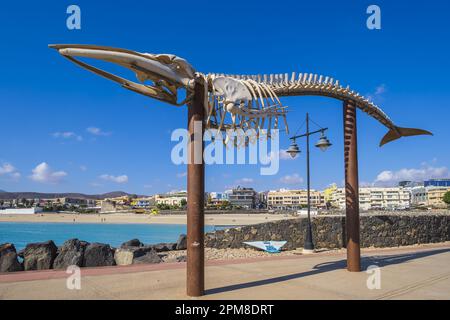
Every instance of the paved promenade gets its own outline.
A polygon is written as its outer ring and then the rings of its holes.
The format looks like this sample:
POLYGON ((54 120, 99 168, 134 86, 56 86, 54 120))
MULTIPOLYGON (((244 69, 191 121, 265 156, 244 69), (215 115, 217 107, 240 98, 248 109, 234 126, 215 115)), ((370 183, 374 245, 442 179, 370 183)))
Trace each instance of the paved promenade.
MULTIPOLYGON (((363 251, 363 264, 364 270, 370 265, 378 265, 381 269, 381 289, 368 290, 367 280, 370 275, 365 272, 353 273, 345 271, 345 252, 328 252, 309 255, 301 255, 221 261, 209 261, 206 270, 206 282, 207 294, 200 299, 450 299, 450 244, 445 244, 391 249, 369 250, 363 251)), ((67 274, 63 271, 38 271, 0 274, 0 299, 188 299, 185 295, 185 263, 170 263, 155 265, 137 265, 122 267, 111 267, 82 269, 81 290, 67 290, 66 285, 67 274)))

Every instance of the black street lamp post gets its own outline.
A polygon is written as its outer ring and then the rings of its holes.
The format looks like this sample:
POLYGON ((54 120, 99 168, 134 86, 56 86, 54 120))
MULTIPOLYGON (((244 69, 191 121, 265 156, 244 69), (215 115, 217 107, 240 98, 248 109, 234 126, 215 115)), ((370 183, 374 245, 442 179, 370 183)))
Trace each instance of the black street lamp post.
POLYGON ((306 143, 307 149, 306 151, 307 169, 307 227, 305 239, 304 244, 304 252, 314 252, 314 245, 312 237, 312 229, 310 211, 311 206, 310 195, 310 158, 309 137, 314 134, 321 133, 321 137, 315 146, 319 148, 323 151, 327 149, 332 145, 324 134, 328 128, 322 128, 318 130, 310 132, 309 129, 309 115, 307 112, 306 117, 306 133, 290 137, 292 141, 291 145, 287 151, 293 159, 301 152, 295 140, 306 136, 306 143))

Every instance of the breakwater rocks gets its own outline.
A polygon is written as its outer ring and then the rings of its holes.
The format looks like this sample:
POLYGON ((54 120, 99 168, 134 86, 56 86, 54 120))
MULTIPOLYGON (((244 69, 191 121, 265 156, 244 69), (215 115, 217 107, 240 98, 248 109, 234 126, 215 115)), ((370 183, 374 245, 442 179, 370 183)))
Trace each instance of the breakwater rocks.
MULTIPOLYGON (((71 265, 87 267, 139 264, 144 263, 181 262, 186 261, 186 235, 181 235, 176 243, 162 243, 151 245, 146 245, 135 239, 125 242, 118 248, 112 248, 109 244, 90 243, 76 239, 67 240, 62 246, 58 247, 51 241, 29 244, 22 250, 17 253, 13 243, 0 244, 0 272, 10 272, 26 270, 57 269, 64 269, 71 265)), ((361 215, 360 220, 360 239, 362 247, 392 247, 450 241, 450 214, 428 214, 403 214, 361 215)), ((205 253, 206 259, 231 259, 249 257, 265 256, 270 254, 250 248, 242 242, 250 241, 284 240, 288 242, 283 248, 282 255, 295 254, 294 249, 303 247, 307 221, 306 217, 296 219, 289 219, 215 231, 205 235, 205 253)), ((340 249, 345 247, 345 217, 340 215, 313 216, 312 221, 313 240, 317 249, 340 249)))
POLYGON ((16 250, 13 244, 7 243, 5 244, 1 244, 0 247, 0 272, 10 272, 19 271, 23 270, 23 266, 18 262, 16 250))
MULTIPOLYGON (((382 215, 361 215, 360 220, 360 239, 362 247, 394 247, 408 245, 443 242, 450 240, 450 214, 428 214, 415 215, 402 214, 382 215)), ((303 247, 307 218, 294 219, 271 222, 216 231, 212 233, 207 233, 205 239, 205 246, 213 248, 221 249, 230 248, 241 248, 245 247, 244 241, 284 240, 288 242, 284 248, 288 250, 303 247)), ((313 237, 316 248, 336 249, 345 247, 345 216, 314 216, 312 220, 313 237)))
MULTIPOLYGON (((144 263, 161 263, 167 251, 182 250, 186 250, 186 235, 179 235, 178 241, 174 243, 162 243, 151 245, 145 245, 137 239, 130 240, 124 243, 118 248, 114 248, 107 244, 97 243, 90 243, 76 239, 67 240, 62 246, 57 247, 53 241, 37 243, 30 243, 21 251, 17 252, 15 246, 10 243, 0 244, 0 272, 7 272, 52 269, 65 269, 69 266, 74 265, 81 267, 91 267, 135 264, 144 263)), ((183 257, 181 257, 175 261, 183 261, 183 257)))

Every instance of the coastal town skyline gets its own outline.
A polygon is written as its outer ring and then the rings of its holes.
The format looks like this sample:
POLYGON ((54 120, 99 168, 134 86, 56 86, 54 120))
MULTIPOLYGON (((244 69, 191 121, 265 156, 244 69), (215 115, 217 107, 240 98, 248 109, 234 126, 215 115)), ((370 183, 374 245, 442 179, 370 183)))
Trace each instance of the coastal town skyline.
MULTIPOLYGON (((91 195, 76 193, 6 193, 0 190, 0 214, 10 214, 19 212, 32 213, 59 211, 70 211, 87 214, 96 213, 132 212, 141 214, 147 212, 154 213, 160 210, 185 210, 188 200, 188 194, 187 190, 174 191, 162 194, 146 195, 129 194, 119 191, 103 194, 91 195)), ((230 211, 235 210, 268 210, 272 213, 279 209, 283 212, 299 212, 310 204, 312 208, 327 212, 335 210, 345 210, 346 206, 345 195, 345 189, 334 184, 323 190, 288 189, 282 188, 275 190, 258 191, 250 187, 238 187, 222 191, 205 191, 204 198, 204 209, 230 211)), ((448 208, 450 192, 450 179, 434 179, 420 182, 402 181, 396 187, 359 187, 359 206, 362 211, 385 210, 419 210, 442 209, 448 208)))
MULTIPOLYGON (((101 4, 83 3, 83 22, 81 30, 69 30, 62 24, 58 6, 42 3, 19 8, 17 4, 7 3, 4 12, 21 10, 21 24, 3 37, 10 45, 9 64, 4 67, 0 87, 4 119, 16 119, 2 122, 0 133, 3 137, 0 155, 0 189, 14 191, 103 193, 113 190, 124 190, 129 193, 150 194, 186 189, 186 169, 184 165, 177 166, 170 162, 170 152, 175 143, 169 140, 174 129, 186 127, 184 112, 160 102, 136 95, 60 60, 44 44, 62 41, 70 43, 90 43, 95 39, 102 39, 102 44, 135 49, 144 52, 173 52, 188 60, 201 70, 236 73, 300 71, 307 72, 314 71, 335 76, 344 84, 357 83, 356 89, 381 106, 398 124, 424 128, 434 133, 433 137, 423 136, 404 139, 379 148, 378 143, 387 130, 362 112, 358 114, 360 185, 394 185, 401 180, 421 180, 450 177, 450 150, 446 146, 450 130, 447 124, 449 115, 446 64, 442 63, 448 55, 448 45, 443 43, 436 32, 444 18, 444 10, 435 12, 425 5, 417 4, 408 14, 391 16, 390 12, 398 12, 400 4, 384 3, 383 30, 370 32, 365 26, 365 6, 329 2, 324 8, 322 4, 294 4, 300 9, 293 12, 279 12, 276 6, 257 7, 261 15, 270 14, 273 19, 287 22, 257 35, 252 41, 265 41, 267 36, 274 36, 276 49, 259 50, 259 46, 245 46, 247 50, 235 50, 235 46, 222 46, 209 30, 194 39, 183 39, 179 33, 179 24, 167 25, 163 34, 155 35, 146 43, 131 34, 131 30, 141 25, 137 18, 141 13, 118 10, 105 15, 101 4), (347 52, 335 44, 338 39, 321 40, 329 37, 329 29, 338 34, 349 35, 359 48, 347 52), (38 81, 24 81, 14 66, 19 64, 39 77, 38 81), (117 16, 131 29, 119 27, 112 22, 117 16), (46 21, 35 26, 33 22, 36 15, 46 21), (349 19, 343 25, 341 17, 344 13, 349 19), (412 26, 410 20, 427 22, 412 26), (170 121, 156 121, 161 114, 170 121), (307 39, 308 48, 300 41, 284 41, 307 39), (28 56, 27 45, 36 49, 28 56), (290 29, 291 21, 296 21, 296 28, 290 29), (30 29, 35 30, 32 37, 27 36, 30 29), (26 45, 17 39, 28 38, 26 45), (415 45, 418 36, 422 46, 415 45), (321 19, 318 26, 313 19, 321 19)), ((325 154, 313 149, 311 156, 312 188, 322 189, 333 183, 343 185, 343 140, 341 106, 337 101, 315 97, 292 97, 284 102, 288 107, 288 122, 292 135, 300 128, 307 111, 320 126, 329 127, 327 135, 333 145, 325 154)), ((275 176, 260 176, 260 165, 220 165, 206 166, 206 190, 224 190, 237 185, 256 186, 259 191, 280 188, 304 188, 306 184, 305 153, 292 161, 284 152, 290 146, 289 135, 281 131, 280 142, 280 170, 275 176)), ((200 19, 197 5, 178 4, 183 8, 173 13, 175 21, 186 21, 185 11, 200 19)), ((241 25, 226 26, 235 43, 244 46, 248 41, 247 34, 240 32, 241 25)), ((163 23, 165 7, 158 4, 143 4, 143 12, 150 10, 156 13, 154 24, 163 23)), ((5 31, 11 24, 17 25, 17 18, 2 14, 0 24, 5 31)), ((237 4, 230 3, 230 7, 220 9, 232 19, 238 19, 237 4)), ((255 8, 250 4, 239 4, 246 8, 255 8)))
MULTIPOLYGON (((89 196, 94 195, 98 195, 120 193, 131 195, 145 196, 151 196, 160 194, 170 194, 182 192, 187 192, 186 188, 172 189, 167 191, 150 193, 137 193, 129 192, 124 189, 117 188, 105 191, 107 192, 91 193, 85 192, 78 190, 54 192, 44 192, 33 190, 10 190, 0 189, 0 193, 11 193, 15 194, 26 193, 59 194, 81 194, 89 196)), ((450 178, 442 177, 434 178, 418 180, 399 180, 394 183, 386 184, 364 183, 359 186, 359 188, 387 188, 403 187, 424 186, 424 184, 436 181, 442 181, 446 183, 445 185, 449 184, 450 178)), ((236 184, 220 189, 205 189, 205 193, 224 193, 224 192, 239 188, 249 188, 254 190, 257 192, 280 191, 286 190, 289 191, 299 190, 306 191, 306 186, 284 185, 281 184, 270 189, 259 189, 257 185, 253 185, 248 183, 244 184, 236 184)), ((311 190, 323 191, 333 187, 344 188, 344 182, 339 183, 332 182, 326 185, 322 188, 311 187, 311 190)))

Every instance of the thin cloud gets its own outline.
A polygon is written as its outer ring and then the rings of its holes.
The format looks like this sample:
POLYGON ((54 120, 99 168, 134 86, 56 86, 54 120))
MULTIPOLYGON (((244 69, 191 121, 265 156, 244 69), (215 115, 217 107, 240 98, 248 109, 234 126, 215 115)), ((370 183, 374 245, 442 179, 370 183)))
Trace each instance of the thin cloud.
POLYGON ((14 172, 16 170, 14 166, 9 163, 5 163, 1 166, 0 167, 0 175, 8 174, 14 172))
POLYGON ((106 174, 104 174, 99 177, 102 179, 102 180, 114 182, 119 184, 123 184, 128 182, 128 177, 127 175, 123 175, 117 176, 106 174))
POLYGON ((300 174, 295 173, 293 174, 284 176, 278 180, 281 183, 290 185, 299 184, 303 183, 303 178, 298 175, 300 174))
POLYGON ((370 100, 374 100, 381 99, 383 95, 387 90, 386 85, 384 84, 379 84, 381 85, 377 86, 373 92, 367 94, 367 98, 370 100))
POLYGON ((21 173, 19 172, 14 172, 10 174, 10 178, 11 176, 12 180, 16 180, 15 181, 20 179, 21 177, 21 173))
POLYGON ((250 178, 248 178, 244 177, 244 178, 239 179, 235 181, 236 184, 240 184, 244 185, 247 184, 254 183, 254 179, 250 178))
POLYGON ((448 168, 444 166, 440 167, 427 166, 420 168, 404 168, 397 171, 386 170, 379 173, 376 179, 373 184, 380 186, 386 186, 395 185, 402 181, 414 181, 418 182, 430 179, 443 178, 450 178, 450 172, 448 168))
POLYGON ((90 186, 95 187, 102 187, 103 185, 99 183, 95 182, 91 182, 90 185, 90 186))
POLYGON ((386 88, 385 84, 382 84, 377 87, 376 88, 376 89, 374 94, 376 95, 380 95, 386 92, 386 88))
POLYGON ((111 132, 106 132, 101 130, 100 128, 96 127, 89 127, 85 130, 88 132, 93 135, 98 136, 107 136, 111 135, 111 132))
POLYGON ((9 163, 3 163, 0 167, 0 176, 5 176, 13 180, 17 180, 20 179, 21 175, 13 165, 9 163))
POLYGON ((374 185, 374 183, 372 182, 360 181, 359 183, 359 187, 365 188, 366 187, 373 187, 374 185))
POLYGON ((63 171, 53 171, 49 165, 45 162, 43 162, 39 164, 32 170, 32 175, 28 177, 30 177, 30 179, 36 182, 43 183, 59 184, 67 175, 67 173, 63 171))
POLYGON ((176 175, 178 178, 182 178, 187 176, 187 172, 181 172, 183 173, 179 173, 176 175))
POLYGON ((70 131, 65 131, 63 132, 54 132, 52 135, 53 137, 63 139, 73 139, 77 141, 81 141, 83 140, 82 136, 78 135, 74 132, 70 131))

